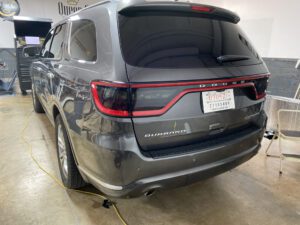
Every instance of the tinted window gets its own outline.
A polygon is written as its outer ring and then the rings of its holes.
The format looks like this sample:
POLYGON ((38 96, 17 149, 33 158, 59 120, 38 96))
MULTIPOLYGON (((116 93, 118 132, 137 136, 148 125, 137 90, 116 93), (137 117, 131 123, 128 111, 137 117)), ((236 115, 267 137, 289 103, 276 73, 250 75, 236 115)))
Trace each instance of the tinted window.
POLYGON ((147 15, 133 16, 128 17, 121 15, 119 17, 119 28, 122 52, 125 61, 129 64, 134 66, 154 68, 182 68, 205 67, 234 66, 256 64, 262 61, 246 37, 237 25, 229 22, 205 18, 176 15, 172 16, 166 15, 147 15), (225 59, 219 56, 227 56, 225 59))
POLYGON ((51 45, 52 37, 53 33, 53 29, 51 32, 50 30, 50 34, 49 32, 44 42, 41 52, 41 57, 46 58, 48 58, 49 53, 51 45))
POLYGON ((76 21, 72 22, 72 27, 70 41, 70 46, 69 46, 71 58, 79 60, 91 61, 95 61, 97 57, 96 40, 96 35, 95 26, 93 22, 88 20, 78 20, 80 21, 76 21))
POLYGON ((62 47, 64 39, 65 32, 66 26, 66 24, 64 24, 59 26, 55 29, 55 31, 53 37, 53 39, 49 55, 48 54, 48 58, 61 58, 62 54, 62 47))

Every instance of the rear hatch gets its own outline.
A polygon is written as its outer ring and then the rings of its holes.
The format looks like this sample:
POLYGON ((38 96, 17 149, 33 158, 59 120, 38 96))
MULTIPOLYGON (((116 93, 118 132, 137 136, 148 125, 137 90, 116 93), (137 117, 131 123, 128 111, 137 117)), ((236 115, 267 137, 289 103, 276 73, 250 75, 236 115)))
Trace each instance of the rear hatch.
POLYGON ((221 137, 230 137, 234 134, 241 134, 248 129, 256 129, 263 125, 257 122, 267 85, 268 72, 262 60, 237 24, 239 17, 233 13, 223 9, 200 5, 193 5, 186 3, 146 3, 141 5, 124 8, 119 13, 119 28, 120 44, 127 71, 128 78, 131 84, 131 104, 132 116, 136 137, 141 149, 144 153, 154 156, 155 152, 176 149, 181 146, 192 146, 208 140, 216 140, 221 137))

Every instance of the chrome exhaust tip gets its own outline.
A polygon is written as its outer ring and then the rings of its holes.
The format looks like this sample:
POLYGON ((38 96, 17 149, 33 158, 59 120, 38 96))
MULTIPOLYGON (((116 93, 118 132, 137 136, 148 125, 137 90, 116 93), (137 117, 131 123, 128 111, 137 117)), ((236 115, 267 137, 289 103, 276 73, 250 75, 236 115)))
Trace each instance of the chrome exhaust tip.
POLYGON ((151 189, 143 194, 147 197, 154 195, 153 194, 157 191, 155 189, 151 189))

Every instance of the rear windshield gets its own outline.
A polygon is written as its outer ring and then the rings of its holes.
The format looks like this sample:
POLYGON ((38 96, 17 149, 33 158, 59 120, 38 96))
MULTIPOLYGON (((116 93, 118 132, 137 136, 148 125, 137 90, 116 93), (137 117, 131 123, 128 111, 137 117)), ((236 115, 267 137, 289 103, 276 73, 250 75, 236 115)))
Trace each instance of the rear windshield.
POLYGON ((251 65, 261 63, 261 59, 244 34, 240 29, 238 25, 228 22, 206 18, 175 15, 157 15, 150 15, 128 16, 119 15, 119 32, 122 52, 125 62, 133 66, 152 68, 199 68, 210 67, 251 65))

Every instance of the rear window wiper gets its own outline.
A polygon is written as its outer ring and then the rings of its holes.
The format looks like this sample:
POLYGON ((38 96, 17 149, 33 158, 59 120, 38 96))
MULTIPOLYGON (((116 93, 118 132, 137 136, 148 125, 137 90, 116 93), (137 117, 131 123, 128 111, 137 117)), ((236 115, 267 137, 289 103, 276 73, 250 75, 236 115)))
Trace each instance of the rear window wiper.
POLYGON ((251 58, 249 56, 241 55, 222 55, 218 57, 217 56, 217 61, 220 63, 227 62, 231 62, 238 61, 247 60, 251 58))

